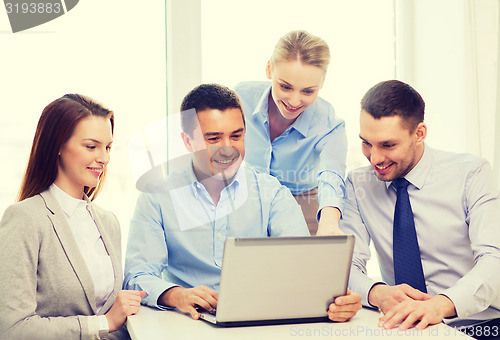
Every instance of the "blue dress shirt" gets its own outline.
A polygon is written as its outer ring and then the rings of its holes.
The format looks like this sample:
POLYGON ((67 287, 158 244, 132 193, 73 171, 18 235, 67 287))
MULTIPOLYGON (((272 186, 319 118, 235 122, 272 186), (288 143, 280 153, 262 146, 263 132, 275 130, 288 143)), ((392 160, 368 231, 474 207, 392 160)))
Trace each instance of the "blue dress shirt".
POLYGON ((202 183, 197 180, 190 164, 181 172, 172 174, 164 181, 154 186, 157 192, 141 193, 137 203, 135 213, 131 222, 126 255, 124 289, 143 290, 147 293, 142 303, 163 309, 157 303, 159 296, 169 288, 179 285, 187 288, 204 285, 218 292, 224 244, 227 237, 305 236, 309 234, 301 209, 287 188, 283 186, 274 178, 265 174, 258 174, 249 168, 241 167, 230 184, 222 190, 219 202, 215 205, 202 183))
MULTIPOLYGON (((408 190, 413 212, 427 290, 430 295, 444 294, 454 303, 458 318, 445 320, 457 325, 476 323, 478 321, 500 317, 500 202, 491 167, 483 158, 467 154, 458 154, 435 150, 426 145, 423 156, 418 163, 405 177, 410 183, 408 190)), ((349 288, 362 294, 363 304, 368 306, 368 293, 376 282, 367 276, 366 263, 370 257, 369 245, 372 240, 377 253, 383 281, 394 286, 393 249, 393 222, 396 193, 392 182, 382 182, 377 177, 370 166, 351 171, 347 179, 347 200, 344 218, 341 222, 341 228, 346 234, 355 234, 356 240, 349 288)))
POLYGON ((318 187, 319 212, 323 207, 331 206, 343 211, 345 194, 345 184, 344 180, 346 165, 347 141, 344 121, 337 117, 332 106, 322 98, 318 97, 315 102, 303 111, 295 121, 279 136, 271 142, 269 133, 268 100, 271 89, 270 82, 243 82, 236 86, 235 91, 240 97, 246 121, 245 147, 246 155, 246 162, 260 172, 267 173, 275 177, 295 195, 318 187))

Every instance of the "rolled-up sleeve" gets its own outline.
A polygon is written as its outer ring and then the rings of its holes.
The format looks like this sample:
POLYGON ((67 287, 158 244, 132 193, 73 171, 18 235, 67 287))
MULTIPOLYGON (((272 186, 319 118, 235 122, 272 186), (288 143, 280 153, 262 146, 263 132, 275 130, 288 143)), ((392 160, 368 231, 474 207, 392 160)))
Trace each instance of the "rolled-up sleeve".
POLYGON ((329 206, 334 207, 339 209, 342 215, 344 214, 344 202, 346 195, 346 189, 344 180, 346 168, 347 142, 345 127, 345 122, 338 120, 336 126, 317 143, 316 148, 319 154, 318 179, 318 193, 319 207, 318 212, 325 207, 329 206))

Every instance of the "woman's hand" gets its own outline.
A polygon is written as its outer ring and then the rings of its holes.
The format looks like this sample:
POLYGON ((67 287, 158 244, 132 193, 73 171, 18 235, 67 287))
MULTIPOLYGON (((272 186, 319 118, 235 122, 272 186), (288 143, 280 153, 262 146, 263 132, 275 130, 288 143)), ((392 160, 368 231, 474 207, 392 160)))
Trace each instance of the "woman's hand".
POLYGON ((127 316, 135 314, 139 311, 140 304, 141 300, 145 295, 144 291, 127 290, 123 290, 119 292, 113 305, 111 308, 105 315, 108 321, 109 332, 113 332, 119 330, 124 324, 126 322, 127 316))

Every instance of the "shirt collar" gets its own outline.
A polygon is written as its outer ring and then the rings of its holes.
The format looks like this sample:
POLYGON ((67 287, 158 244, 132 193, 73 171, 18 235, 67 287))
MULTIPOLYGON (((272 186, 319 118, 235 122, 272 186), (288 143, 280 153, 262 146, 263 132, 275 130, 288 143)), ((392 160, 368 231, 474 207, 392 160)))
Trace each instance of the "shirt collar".
POLYGON ((252 114, 253 115, 258 115, 262 122, 268 122, 268 100, 271 90, 271 86, 269 86, 263 93, 260 98, 252 114))
MULTIPOLYGON (((421 158, 414 168, 407 174, 403 177, 406 179, 418 189, 420 190, 424 185, 427 177, 431 169, 432 161, 432 149, 424 143, 424 150, 423 154, 421 158)), ((389 187, 392 183, 392 181, 385 184, 389 187)))
POLYGON ((291 126, 291 127, 295 129, 305 137, 307 137, 307 136, 313 115, 313 107, 314 103, 313 103, 302 112, 291 126))
MULTIPOLYGON (((241 183, 246 184, 246 179, 244 176, 244 171, 242 170, 243 164, 242 164, 236 173, 232 180, 225 189, 229 190, 230 196, 236 199, 237 190, 241 183)), ((193 195, 198 199, 198 192, 202 187, 206 191, 203 184, 198 180, 194 172, 193 165, 191 162, 191 166, 188 167, 188 174, 187 172, 189 182, 191 185, 193 195)))
MULTIPOLYGON (((312 104, 302 112, 292 125, 291 125, 284 131, 288 131, 293 128, 306 137, 310 126, 314 111, 313 106, 315 104, 312 104)), ((270 85, 263 93, 260 98, 252 115, 258 115, 262 123, 268 123, 268 111, 269 105, 268 101, 272 86, 270 85)))
POLYGON ((69 216, 72 216, 76 210, 79 206, 86 207, 91 202, 85 194, 84 195, 83 200, 76 199, 70 195, 53 183, 49 188, 49 190, 54 196, 64 212, 69 216))

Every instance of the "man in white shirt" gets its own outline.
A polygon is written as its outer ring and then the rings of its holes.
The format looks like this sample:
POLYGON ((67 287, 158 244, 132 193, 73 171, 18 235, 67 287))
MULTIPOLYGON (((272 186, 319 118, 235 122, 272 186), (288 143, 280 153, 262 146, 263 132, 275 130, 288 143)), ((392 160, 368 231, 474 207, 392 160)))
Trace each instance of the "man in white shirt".
POLYGON ((491 168, 483 158, 466 154, 455 154, 432 149, 424 143, 428 129, 423 121, 425 104, 420 95, 408 85, 399 81, 393 80, 379 83, 367 92, 361 102, 360 131, 363 152, 371 166, 351 171, 346 182, 348 198, 340 229, 357 237, 350 280, 350 289, 361 293, 363 305, 380 308, 385 315, 380 320, 381 327, 406 329, 415 324, 418 330, 443 321, 458 327, 467 326, 466 333, 479 339, 486 335, 499 335, 500 299, 500 203, 491 168), (369 245, 372 240, 377 251, 383 282, 377 282, 367 276, 366 263, 370 257, 369 245), (405 215, 399 219, 396 201, 402 207, 406 199, 405 215), (397 236, 402 231, 396 231, 399 225, 405 225, 403 241, 397 236), (404 253, 415 246, 417 251, 416 258, 404 253), (406 183, 400 194, 395 188, 398 183, 406 183), (412 246, 405 245, 401 251, 401 242, 411 242, 412 246), (412 228, 414 237, 409 237, 412 228))

